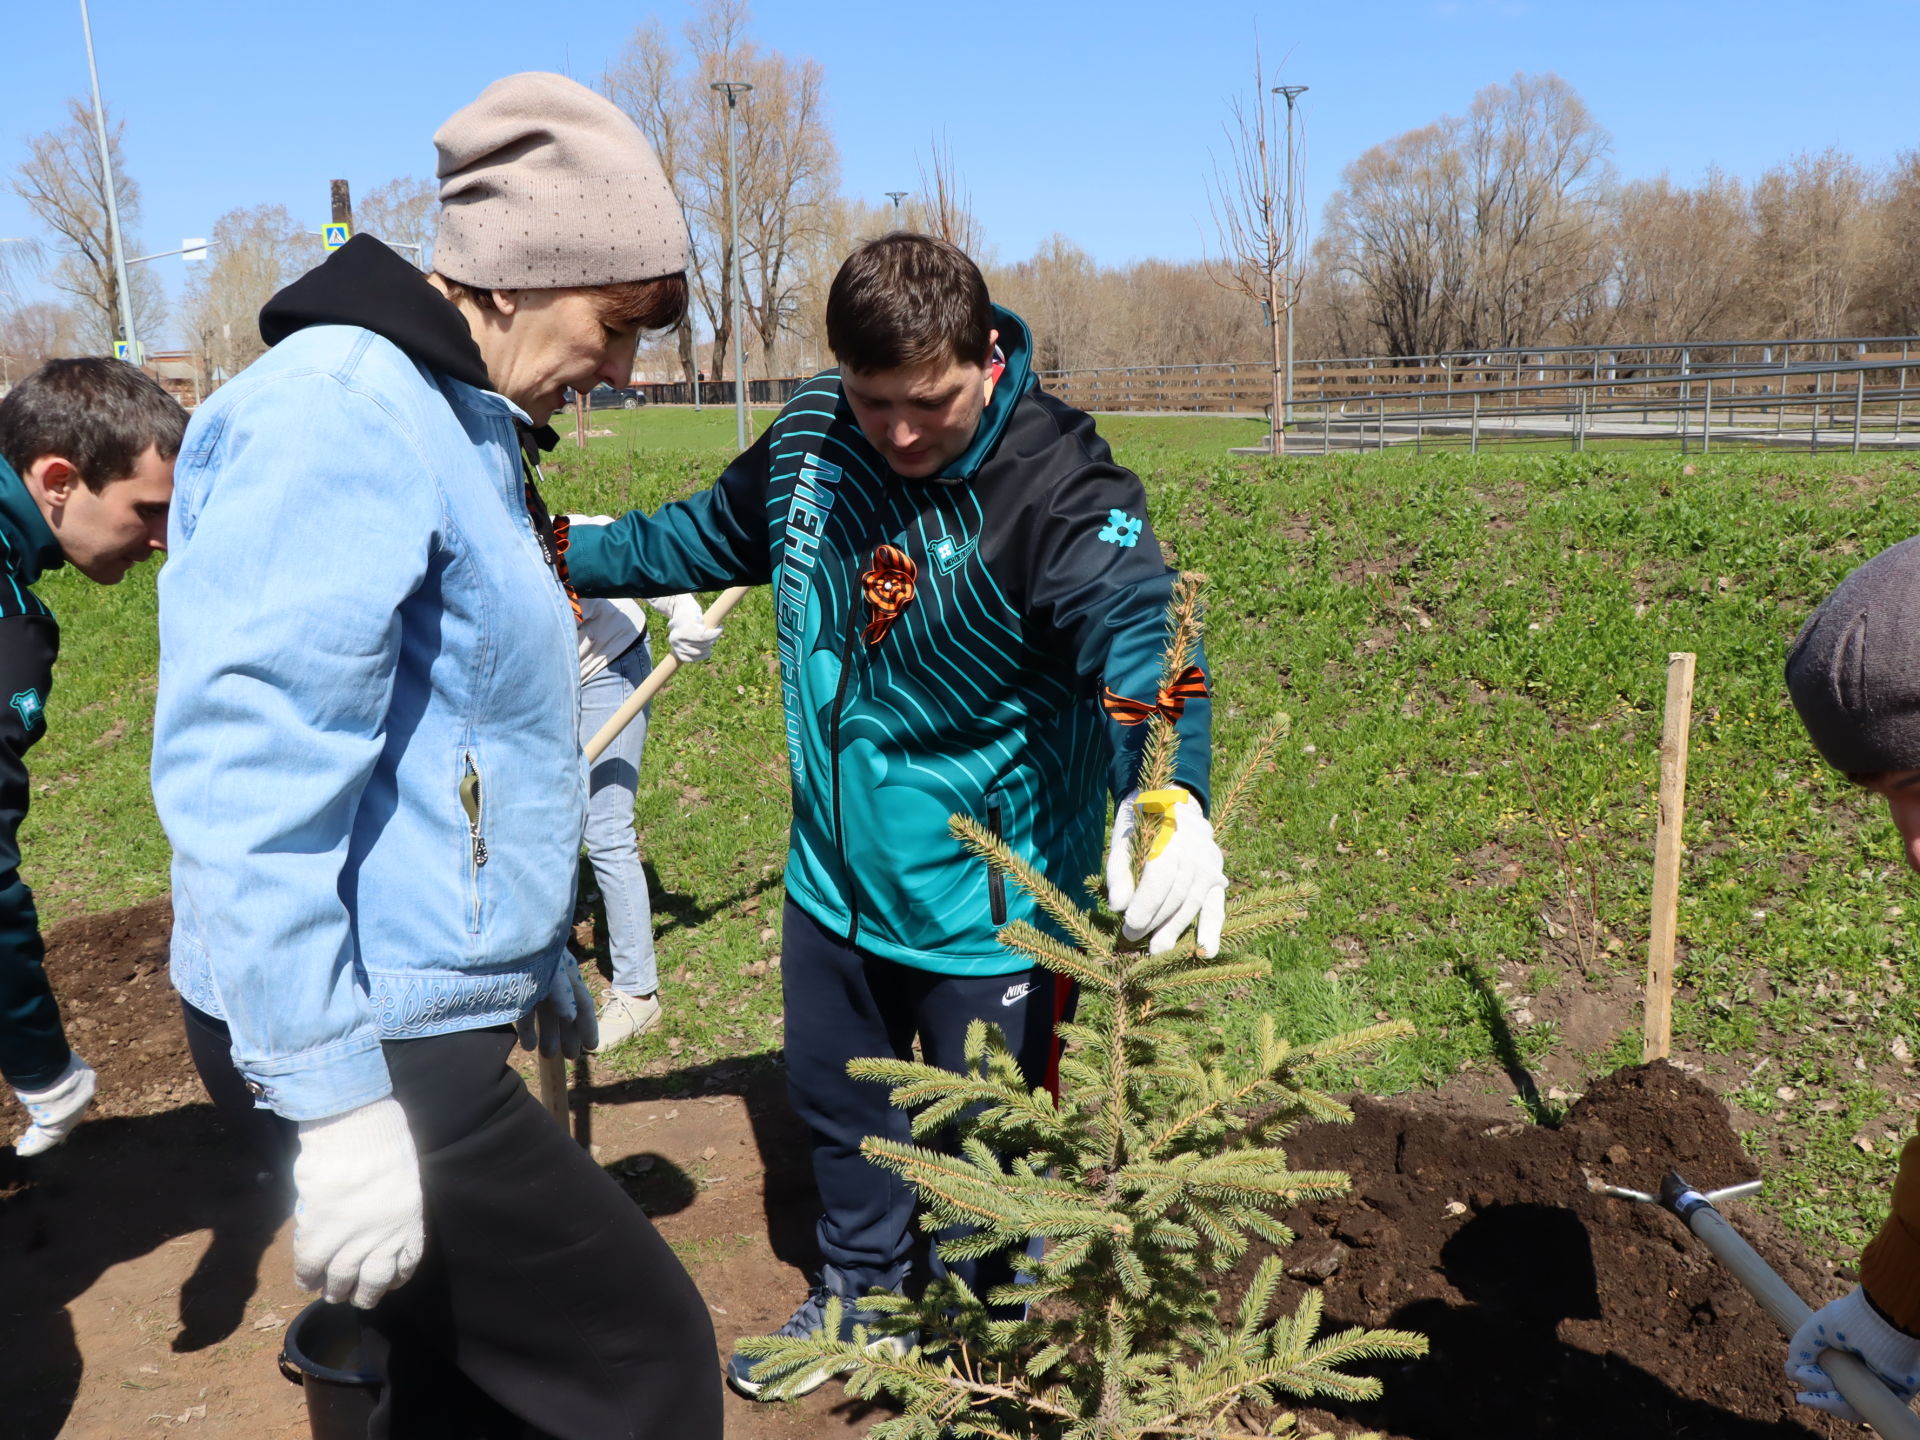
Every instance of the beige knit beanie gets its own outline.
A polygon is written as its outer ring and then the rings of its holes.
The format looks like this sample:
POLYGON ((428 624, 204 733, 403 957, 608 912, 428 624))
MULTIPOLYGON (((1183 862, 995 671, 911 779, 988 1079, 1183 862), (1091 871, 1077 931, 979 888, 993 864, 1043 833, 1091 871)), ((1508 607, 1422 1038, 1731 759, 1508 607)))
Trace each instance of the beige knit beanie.
POLYGON ((528 72, 501 78, 436 132, 441 207, 434 249, 435 270, 477 289, 551 288, 641 281, 681 272, 687 267, 687 231, 681 211, 652 148, 633 122, 606 98, 559 74, 528 72))

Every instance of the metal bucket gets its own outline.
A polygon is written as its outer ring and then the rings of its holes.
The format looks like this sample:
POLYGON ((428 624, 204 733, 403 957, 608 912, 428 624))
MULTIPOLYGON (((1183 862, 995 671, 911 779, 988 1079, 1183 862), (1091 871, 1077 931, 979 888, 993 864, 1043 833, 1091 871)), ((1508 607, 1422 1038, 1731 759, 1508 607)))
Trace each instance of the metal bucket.
POLYGON ((351 1305, 316 1300, 303 1309, 288 1328, 279 1362, 282 1374, 304 1389, 312 1440, 365 1440, 384 1377, 366 1360, 359 1314, 351 1305))

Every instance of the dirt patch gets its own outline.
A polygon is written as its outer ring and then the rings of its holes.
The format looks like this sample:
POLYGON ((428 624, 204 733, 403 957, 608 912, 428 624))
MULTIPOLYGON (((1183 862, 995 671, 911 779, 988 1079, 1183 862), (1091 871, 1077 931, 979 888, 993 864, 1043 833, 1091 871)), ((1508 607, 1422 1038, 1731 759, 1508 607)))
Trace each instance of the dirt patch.
MULTIPOLYGON (((1679 1222, 1661 1210, 1591 1194, 1584 1176, 1646 1191, 1671 1167, 1703 1189, 1736 1183, 1756 1175, 1713 1094, 1677 1068, 1658 1064, 1624 1070, 1594 1083, 1557 1131, 1430 1099, 1356 1102, 1353 1127, 1315 1127, 1296 1136, 1288 1155, 1299 1168, 1341 1168, 1355 1175, 1351 1198, 1288 1216, 1301 1238, 1287 1253, 1291 1276, 1323 1283, 1329 1324, 1402 1327, 1428 1335, 1432 1353, 1418 1361, 1372 1366, 1386 1386, 1381 1401, 1311 1415, 1338 1433, 1364 1426, 1404 1440, 1526 1435, 1571 1440, 1663 1435, 1749 1439, 1844 1435, 1851 1430, 1796 1407, 1778 1367, 1785 1348, 1770 1320, 1679 1222)), ((1841 1288, 1827 1269, 1810 1263, 1780 1227, 1748 1205, 1726 1207, 1739 1229, 1799 1292, 1817 1304, 1841 1288)))
POLYGON ((189 1058, 175 994, 167 978, 167 953, 173 913, 165 898, 134 907, 68 921, 48 931, 46 968, 58 996, 70 1042, 101 1075, 94 1117, 137 1116, 205 1099, 189 1058))
MULTIPOLYGON (((1582 1171, 1645 1189, 1671 1164, 1705 1187, 1753 1175, 1718 1101, 1681 1071, 1658 1065, 1595 1082, 1559 1131, 1524 1124, 1506 1099, 1357 1101, 1355 1126, 1306 1129, 1289 1144, 1296 1165, 1352 1172, 1352 1197, 1289 1216, 1301 1239, 1286 1254, 1295 1287, 1323 1281, 1330 1323, 1402 1326, 1430 1336, 1430 1358, 1379 1369, 1388 1388, 1380 1403, 1310 1417, 1341 1434, 1374 1427, 1406 1440, 1452 1437, 1680 1435, 1750 1440, 1848 1433, 1792 1406, 1772 1324, 1669 1215, 1588 1194, 1582 1171)), ((0 1413, 19 1440, 114 1440, 176 1430, 222 1440, 296 1440, 307 1433, 300 1397, 274 1365, 286 1324, 308 1300, 292 1284, 284 1194, 259 1185, 241 1149, 223 1136, 193 1077, 162 961, 169 915, 163 902, 63 925, 51 933, 48 965, 83 1050, 102 1072, 101 1107, 64 1147, 28 1163, 0 1150, 0 1252, 8 1256, 8 1343, 0 1348, 0 1413)), ((763 1054, 611 1084, 588 1068, 593 1152, 683 1257, 710 1306, 723 1355, 739 1337, 777 1328, 805 1291, 815 1209, 805 1133, 788 1108, 777 1057, 763 1054)), ((760 1406, 728 1396, 727 1431, 734 1440, 791 1440, 863 1432, 878 1415, 831 1384, 800 1403, 760 1406)), ((1735 1223, 1809 1300, 1825 1299, 1839 1284, 1752 1207, 1733 1205, 1735 1223)))

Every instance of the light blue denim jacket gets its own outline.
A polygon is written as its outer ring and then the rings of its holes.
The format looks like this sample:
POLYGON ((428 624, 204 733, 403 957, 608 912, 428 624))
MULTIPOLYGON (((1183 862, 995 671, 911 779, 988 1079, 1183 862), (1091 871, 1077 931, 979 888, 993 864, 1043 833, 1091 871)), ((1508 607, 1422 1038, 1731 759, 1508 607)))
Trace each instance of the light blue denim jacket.
POLYGON ((552 980, 570 919, 587 787, 577 738, 578 662, 573 615, 529 523, 511 402, 422 367, 390 342, 356 326, 323 325, 296 332, 198 408, 178 460, 167 562, 159 578, 161 654, 153 763, 155 802, 174 850, 172 980, 187 1002, 229 1023, 235 1062, 263 1102, 293 1121, 337 1115, 391 1093, 380 1042, 508 1023, 526 1013, 552 980))

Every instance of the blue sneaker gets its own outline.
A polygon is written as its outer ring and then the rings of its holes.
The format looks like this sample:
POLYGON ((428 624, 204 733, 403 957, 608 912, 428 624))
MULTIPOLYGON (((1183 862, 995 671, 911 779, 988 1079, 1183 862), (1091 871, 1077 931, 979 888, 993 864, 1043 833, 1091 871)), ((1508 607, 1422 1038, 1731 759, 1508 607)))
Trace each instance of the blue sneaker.
MULTIPOLYGON (((857 1306, 856 1299, 877 1289, 900 1294, 907 1270, 903 1264, 877 1276, 869 1272, 862 1276, 823 1264, 820 1278, 791 1317, 775 1334, 780 1337, 802 1338, 824 1333, 827 1303, 836 1296, 842 1299, 840 1340, 852 1340, 855 1325, 871 1328, 882 1318, 876 1312, 857 1306)), ((729 1359, 725 1378, 733 1390, 750 1399, 759 1399, 764 1382, 754 1379, 752 1371, 767 1358, 734 1352, 729 1359)), ((824 1365, 806 1375, 780 1398, 793 1399, 813 1392, 834 1375, 833 1367, 824 1365)), ((913 1343, 909 1336, 884 1336, 871 1340, 867 1347, 869 1353, 891 1352, 895 1356, 905 1356, 913 1343)))

